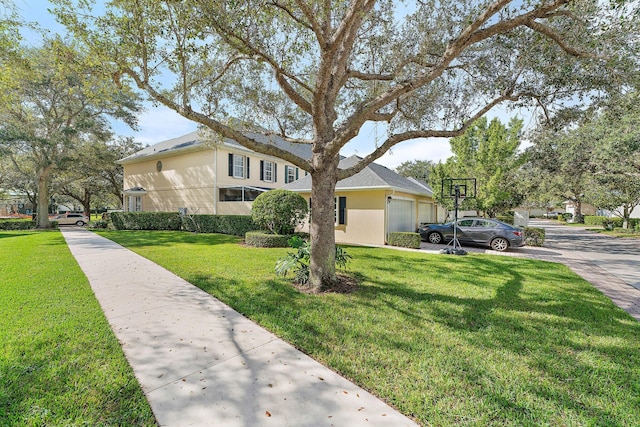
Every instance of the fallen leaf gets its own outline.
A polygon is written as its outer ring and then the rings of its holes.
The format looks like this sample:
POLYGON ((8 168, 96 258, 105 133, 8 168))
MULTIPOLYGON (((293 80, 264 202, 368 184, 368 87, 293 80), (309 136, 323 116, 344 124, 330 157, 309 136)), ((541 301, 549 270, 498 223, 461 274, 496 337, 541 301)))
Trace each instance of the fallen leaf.
POLYGON ((344 395, 345 394, 348 394, 348 392, 343 390, 344 395))
POLYGON ((324 378, 322 377, 318 377, 319 380, 324 381, 324 378))
POLYGON ((268 387, 272 388, 274 386, 272 384, 268 384, 268 387))
POLYGON ((268 411, 265 412, 267 417, 271 417, 271 413, 268 411))

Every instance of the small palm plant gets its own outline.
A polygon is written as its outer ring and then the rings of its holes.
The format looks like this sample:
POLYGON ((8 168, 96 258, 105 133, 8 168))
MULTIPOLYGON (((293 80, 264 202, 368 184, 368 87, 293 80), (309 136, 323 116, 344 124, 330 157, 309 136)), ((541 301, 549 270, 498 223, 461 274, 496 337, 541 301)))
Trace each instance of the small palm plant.
MULTIPOLYGON (((308 284, 309 276, 309 267, 311 248, 309 243, 298 236, 294 236, 288 240, 289 246, 298 251, 290 252, 286 256, 279 259, 276 263, 275 271, 278 276, 286 276, 289 272, 293 272, 296 281, 301 284, 308 284)), ((352 257, 340 247, 336 246, 335 263, 338 268, 344 269, 352 257)))

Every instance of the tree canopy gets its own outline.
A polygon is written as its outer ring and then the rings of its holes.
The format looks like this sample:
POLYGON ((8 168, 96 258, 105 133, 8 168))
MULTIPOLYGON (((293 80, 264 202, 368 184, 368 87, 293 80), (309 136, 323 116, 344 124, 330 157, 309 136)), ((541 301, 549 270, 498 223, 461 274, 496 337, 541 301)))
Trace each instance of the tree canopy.
POLYGON ((335 284, 333 199, 336 182, 358 172, 398 143, 420 137, 454 137, 462 134, 472 122, 501 102, 540 106, 548 115, 578 100, 589 101, 598 95, 620 90, 637 70, 637 42, 630 34, 638 35, 637 3, 578 0, 491 1, 303 0, 238 0, 233 2, 213 0, 121 0, 108 3, 105 10, 92 9, 92 1, 56 0, 59 19, 74 31, 75 37, 84 41, 108 74, 121 84, 131 81, 158 102, 250 149, 284 159, 311 173, 313 206, 310 229, 313 250, 310 263, 310 285, 317 289, 335 284), (383 139, 372 141, 362 161, 344 170, 338 168, 340 150, 359 133, 365 123, 379 123, 387 130, 383 139), (302 158, 268 143, 262 144, 243 133, 246 127, 265 129, 295 143, 312 145, 312 158, 302 158))
POLYGON ((451 178, 476 178, 477 192, 475 199, 465 201, 463 208, 481 211, 492 217, 518 206, 523 201, 523 195, 518 180, 518 173, 521 162, 518 153, 522 124, 522 120, 512 119, 508 126, 503 125, 496 117, 489 123, 485 117, 478 119, 463 135, 450 139, 451 149, 454 155, 445 162, 436 166, 431 183, 441 204, 450 207, 450 201, 448 195, 437 195, 441 188, 442 179, 451 178))
POLYGON ((105 142, 112 136, 108 117, 116 118, 132 126, 136 125, 136 114, 139 109, 137 96, 127 88, 118 88, 113 81, 96 72, 95 65, 88 54, 72 44, 59 39, 47 40, 42 47, 31 48, 21 47, 16 56, 2 62, 2 74, 11 77, 0 81, 0 91, 10 102, 0 103, 0 144, 12 157, 14 166, 20 164, 25 167, 22 172, 32 176, 37 195, 36 215, 38 228, 49 228, 48 212, 49 197, 55 173, 72 166, 83 144, 96 141, 105 142))

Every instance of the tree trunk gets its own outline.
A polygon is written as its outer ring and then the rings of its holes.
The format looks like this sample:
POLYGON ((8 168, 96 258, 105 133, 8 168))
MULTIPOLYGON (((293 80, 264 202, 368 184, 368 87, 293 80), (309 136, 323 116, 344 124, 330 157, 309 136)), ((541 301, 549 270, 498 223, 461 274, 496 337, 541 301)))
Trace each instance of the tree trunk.
POLYGON ((51 228, 51 224, 48 217, 49 213, 48 211, 49 203, 49 186, 52 167, 51 164, 43 167, 38 168, 37 175, 38 191, 37 195, 36 218, 36 228, 43 229, 51 228))
POLYGON ((335 263, 335 187, 337 179, 337 168, 338 158, 325 163, 331 163, 316 171, 312 174, 310 238, 311 244, 310 269, 309 286, 317 292, 332 288, 337 282, 335 263))
POLYGON ((90 218, 91 216, 90 203, 92 195, 92 194, 89 189, 85 188, 84 191, 84 195, 82 204, 83 204, 84 215, 85 215, 90 218))
POLYGON ((574 223, 584 223, 584 221, 582 213, 582 206, 581 199, 576 199, 575 204, 574 223))

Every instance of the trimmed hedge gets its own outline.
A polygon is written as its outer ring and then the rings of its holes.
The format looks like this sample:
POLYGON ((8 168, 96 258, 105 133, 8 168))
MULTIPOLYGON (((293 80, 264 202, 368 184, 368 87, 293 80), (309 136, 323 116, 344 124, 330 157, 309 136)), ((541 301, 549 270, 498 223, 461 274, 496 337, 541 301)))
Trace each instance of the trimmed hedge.
MULTIPOLYGON (((584 216, 585 225, 600 226, 604 227, 605 229, 612 230, 615 228, 623 228, 623 219, 618 217, 614 217, 596 216, 590 215, 592 216, 584 216)), ((636 228, 640 223, 640 218, 629 218, 629 229, 636 228)))
POLYGON ((545 238, 545 228, 528 227, 524 227, 524 232, 525 244, 528 246, 534 246, 539 247, 543 246, 545 238))
POLYGON ((181 230, 182 220, 179 213, 175 212, 111 212, 110 217, 111 221, 115 229, 120 230, 181 230))
POLYGON ((264 231, 250 231, 245 234, 245 243, 251 246, 265 248, 280 248, 289 247, 288 241, 291 237, 291 235, 274 234, 264 231))
POLYGON ((246 232, 258 230, 250 215, 224 215, 198 214, 196 215, 186 215, 182 217, 182 225, 184 230, 195 232, 212 233, 216 233, 240 236, 245 236, 246 232))
POLYGON ((20 219, 18 220, 4 220, 0 221, 0 230, 27 230, 35 228, 35 222, 31 220, 27 219, 20 219))
POLYGON ((388 239, 388 244, 391 246, 405 247, 408 248, 419 249, 421 244, 421 237, 419 233, 409 232, 390 232, 388 239))

